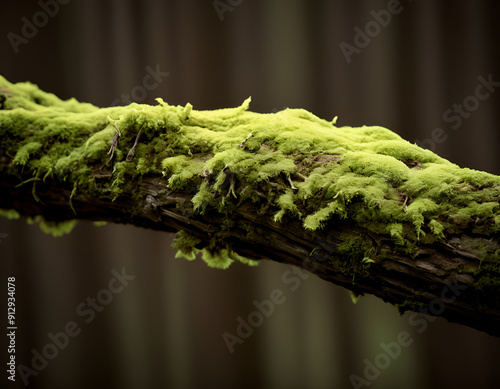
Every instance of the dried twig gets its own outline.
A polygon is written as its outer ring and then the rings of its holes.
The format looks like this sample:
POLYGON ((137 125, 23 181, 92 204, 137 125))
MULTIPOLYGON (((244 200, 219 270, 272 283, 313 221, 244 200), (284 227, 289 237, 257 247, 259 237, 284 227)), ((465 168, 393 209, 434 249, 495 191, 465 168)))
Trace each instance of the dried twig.
POLYGON ((239 146, 240 148, 244 148, 246 142, 254 135, 253 132, 249 132, 251 133, 243 140, 239 146))
POLYGON ((141 134, 142 128, 141 128, 138 133, 136 137, 133 145, 128 154, 127 153, 126 161, 129 162, 133 159, 138 142, 141 134))
POLYGON ((115 122, 114 125, 117 131, 114 136, 110 149, 107 154, 111 154, 107 164, 113 159, 116 148, 118 143, 118 139, 121 135, 121 132, 115 122))

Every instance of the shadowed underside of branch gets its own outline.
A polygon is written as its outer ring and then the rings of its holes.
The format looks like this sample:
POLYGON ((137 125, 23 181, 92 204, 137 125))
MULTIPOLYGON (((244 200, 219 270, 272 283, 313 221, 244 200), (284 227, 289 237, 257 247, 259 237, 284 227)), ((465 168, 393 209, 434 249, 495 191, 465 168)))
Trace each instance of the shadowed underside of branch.
POLYGON ((486 173, 460 168, 428 151, 406 142, 393 132, 380 127, 338 127, 301 109, 289 109, 273 114, 259 114, 248 111, 249 99, 241 107, 214 111, 194 111, 189 103, 184 107, 168 105, 159 98, 157 106, 133 104, 126 107, 99 108, 73 100, 62 101, 29 83, 11 84, 0 76, 0 208, 38 219, 46 228, 63 229, 66 222, 75 219, 128 223, 147 228, 178 233, 174 245, 180 255, 193 260, 198 253, 211 266, 225 268, 235 260, 251 264, 267 259, 303 267, 326 280, 342 286, 358 294, 371 293, 400 308, 439 316, 500 336, 500 249, 498 240, 500 227, 499 196, 500 178, 486 173))

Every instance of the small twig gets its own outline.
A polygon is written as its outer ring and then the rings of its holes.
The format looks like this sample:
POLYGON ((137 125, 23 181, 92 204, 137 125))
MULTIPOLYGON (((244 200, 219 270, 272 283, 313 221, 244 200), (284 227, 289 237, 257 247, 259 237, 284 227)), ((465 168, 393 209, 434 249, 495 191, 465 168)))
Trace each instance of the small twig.
POLYGON ((113 159, 116 147, 117 147, 118 139, 121 135, 121 132, 115 122, 114 125, 117 131, 114 136, 110 149, 107 154, 111 154, 111 155, 107 163, 111 162, 112 158, 113 159))
POLYGON ((33 181, 36 181, 41 179, 37 176, 35 177, 33 177, 22 182, 16 185, 15 188, 17 188, 25 184, 26 183, 33 181))
POLYGON ((306 182, 308 178, 301 174, 302 173, 296 172, 295 174, 301 179, 305 181, 303 182, 306 182))
POLYGON ((132 160, 135 154, 135 149, 136 149, 141 133, 142 129, 141 127, 136 137, 133 145, 128 154, 127 153, 126 161, 129 162, 132 160))
POLYGON ((209 180, 211 175, 208 168, 204 168, 204 170, 197 175, 200 177, 201 177, 203 182, 205 182, 208 178, 209 180))
POLYGON ((121 134, 120 130, 115 122, 114 125, 117 131, 119 136, 121 136, 121 134))
POLYGON ((246 198, 242 195, 251 188, 247 187, 249 186, 246 187, 240 191, 239 196, 240 194, 240 198, 237 204, 236 203, 236 207, 239 207, 245 199, 246 198))
POLYGON ((406 214, 407 210, 407 203, 408 197, 405 197, 404 203, 403 206, 403 212, 405 212, 406 214))
POLYGON ((295 187, 292 181, 289 172, 287 175, 287 178, 290 184, 292 190, 296 190, 299 189, 295 187))
POLYGON ((73 205, 72 199, 76 193, 77 189, 77 183, 75 182, 73 186, 73 189, 70 195, 69 201, 69 205, 74 214, 75 215, 76 215, 76 211, 73 205))
POLYGON ((235 185, 235 181, 234 174, 230 174, 230 186, 228 192, 226 196, 227 198, 231 193, 236 199, 237 197, 237 196, 234 190, 235 185))
POLYGON ((252 130, 252 132, 241 142, 242 143, 238 146, 241 148, 244 148, 246 142, 254 135, 252 130))
POLYGON ((36 193, 36 182, 40 180, 38 177, 38 175, 37 173, 36 179, 33 181, 32 194, 35 200, 36 201, 44 205, 45 205, 40 199, 36 193))

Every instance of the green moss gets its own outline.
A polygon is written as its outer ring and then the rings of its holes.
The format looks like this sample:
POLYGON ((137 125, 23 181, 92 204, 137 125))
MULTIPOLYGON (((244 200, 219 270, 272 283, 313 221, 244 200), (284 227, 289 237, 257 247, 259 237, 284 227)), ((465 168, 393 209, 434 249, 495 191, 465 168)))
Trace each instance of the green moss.
POLYGON ((432 233, 436 236, 441 239, 444 239, 445 237, 444 232, 443 234, 444 228, 444 226, 436 220, 432 219, 434 220, 430 220, 428 224, 430 228, 432 233))
POLYGON ((25 144, 17 150, 17 152, 12 162, 12 163, 16 165, 20 165, 25 166, 31 156, 35 155, 39 152, 42 147, 42 144, 38 142, 30 142, 25 144))
MULTIPOLYGON (((460 235, 468 233, 484 236, 500 232, 499 177, 487 173, 461 168, 429 151, 401 139, 397 134, 379 126, 339 127, 302 109, 288 109, 272 114, 260 114, 249 111, 250 98, 239 107, 209 111, 196 111, 190 103, 180 106, 169 105, 159 98, 157 105, 131 104, 125 107, 100 108, 72 100, 63 101, 29 83, 12 84, 0 76, 0 130, 4 136, 0 139, 2 154, 11 159, 7 173, 33 186, 34 197, 38 181, 54 181, 70 190, 74 198, 84 193, 111 200, 126 195, 141 204, 141 194, 135 191, 138 182, 148 175, 163 179, 170 190, 191 194, 194 216, 215 211, 230 220, 240 206, 250 202, 260 216, 275 222, 299 221, 309 231, 319 230, 345 219, 374 233, 384 235, 405 252, 410 252, 421 243, 442 239, 449 234, 460 235)), ((181 234, 176 243, 180 254, 192 259, 201 251, 206 262, 217 267, 224 267, 239 258, 220 232, 221 226, 213 226, 217 237, 209 242, 190 240, 181 234)), ((364 274, 369 266, 371 244, 349 236, 341 246, 338 270, 353 275, 364 274)), ((130 209, 130 218, 140 210, 130 209)), ((78 218, 78 206, 74 210, 78 218)))
POLYGON ((366 177, 373 177, 384 182, 394 185, 398 185, 408 180, 410 172, 406 165, 393 157, 384 155, 359 151, 347 152, 340 164, 347 166, 343 169, 347 172, 351 172, 357 176, 366 177))
POLYGON ((31 217, 27 220, 29 224, 38 224, 42 231, 55 237, 59 237, 63 235, 67 234, 71 232, 75 226, 77 221, 75 220, 61 221, 63 222, 46 221, 40 214, 32 218, 31 217))
POLYGON ((165 176, 169 176, 168 184, 171 189, 176 190, 186 189, 195 186, 195 181, 197 177, 202 171, 204 166, 203 162, 193 160, 193 159, 184 155, 172 157, 167 158, 162 161, 163 173, 165 176))
POLYGON ((354 303, 352 304, 357 304, 357 303, 361 297, 362 295, 356 293, 352 291, 349 291, 351 300, 354 303))
POLYGON ((332 266, 342 273, 353 277, 353 283, 355 283, 355 276, 363 276, 369 268, 371 263, 375 262, 373 253, 374 249, 372 242, 355 232, 347 232, 341 234, 340 239, 342 242, 337 247, 338 253, 338 257, 330 259, 332 266))
POLYGON ((209 249, 202 249, 202 259, 206 262, 209 267, 221 269, 225 269, 229 267, 234 261, 229 257, 229 253, 228 249, 218 249, 213 251, 209 249))
POLYGON ((185 258, 189 260, 193 260, 197 257, 195 256, 201 251, 195 247, 201 243, 201 239, 195 237, 188 233, 184 231, 179 231, 176 236, 173 242, 172 247, 177 250, 176 257, 181 257, 185 258))
POLYGON ((237 252, 231 251, 230 250, 229 255, 233 260, 234 260, 242 263, 249 266, 257 266, 260 262, 256 260, 252 260, 241 256, 236 253, 237 252))
POLYGON ((301 215, 297 206, 294 201, 294 197, 292 189, 287 189, 284 194, 283 194, 277 199, 276 203, 280 210, 274 215, 273 220, 279 222, 281 221, 286 211, 287 212, 292 215, 297 215, 299 218, 301 215))
POLYGON ((307 216, 304 221, 304 228, 311 230, 316 230, 321 228, 327 221, 331 219, 333 215, 337 214, 344 217, 346 213, 344 205, 338 201, 332 200, 327 206, 312 214, 307 216))
POLYGON ((403 315, 405 312, 410 311, 417 312, 421 310, 427 311, 428 309, 428 303, 421 301, 418 300, 418 296, 415 295, 408 298, 404 300, 402 304, 397 304, 396 306, 398 309, 400 315, 403 315))
POLYGON ((210 188, 208 182, 203 182, 200 187, 198 192, 196 194, 192 199, 192 202, 194 206, 194 210, 199 212, 202 214, 204 213, 206 208, 209 204, 213 204, 215 198, 215 194, 210 188))
POLYGON ((233 251, 229 246, 225 245, 224 248, 220 249, 221 245, 217 237, 213 238, 206 247, 198 250, 197 246, 201 246, 202 240, 184 231, 179 231, 176 236, 172 245, 173 248, 177 250, 176 257, 183 257, 189 260, 194 260, 197 254, 201 252, 201 256, 208 266, 213 268, 224 269, 230 266, 235 260, 251 266, 256 266, 259 261, 250 260, 240 256, 233 251))
POLYGON ((0 209, 0 216, 4 217, 11 220, 20 218, 20 213, 13 209, 0 209))

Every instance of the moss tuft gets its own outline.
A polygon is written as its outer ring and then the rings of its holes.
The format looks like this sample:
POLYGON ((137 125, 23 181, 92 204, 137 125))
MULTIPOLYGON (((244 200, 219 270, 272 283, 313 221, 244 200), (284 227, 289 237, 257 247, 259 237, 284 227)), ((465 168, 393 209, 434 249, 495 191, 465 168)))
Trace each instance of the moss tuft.
POLYGON ((200 239, 195 237, 184 231, 179 231, 176 236, 171 246, 176 250, 177 250, 176 257, 181 257, 185 258, 189 260, 193 260, 197 257, 195 256, 201 251, 195 247, 198 245, 202 242, 200 239))
POLYGON ((68 234, 72 231, 76 224, 77 220, 71 220, 59 222, 50 221, 46 221, 41 215, 38 215, 33 218, 28 218, 28 224, 38 224, 41 230, 46 233, 51 235, 54 237, 59 237, 68 234))
POLYGON ((9 210, 4 209, 0 209, 0 216, 4 217, 11 220, 18 219, 20 218, 20 213, 13 209, 7 209, 9 210))
POLYGON ((337 246, 338 254, 338 258, 331 259, 331 263, 336 269, 342 273, 353 277, 353 283, 355 283, 355 276, 363 276, 369 268, 371 263, 376 261, 372 259, 374 249, 373 245, 370 241, 356 233, 352 232, 348 232, 341 234, 340 239, 343 241, 337 246))

